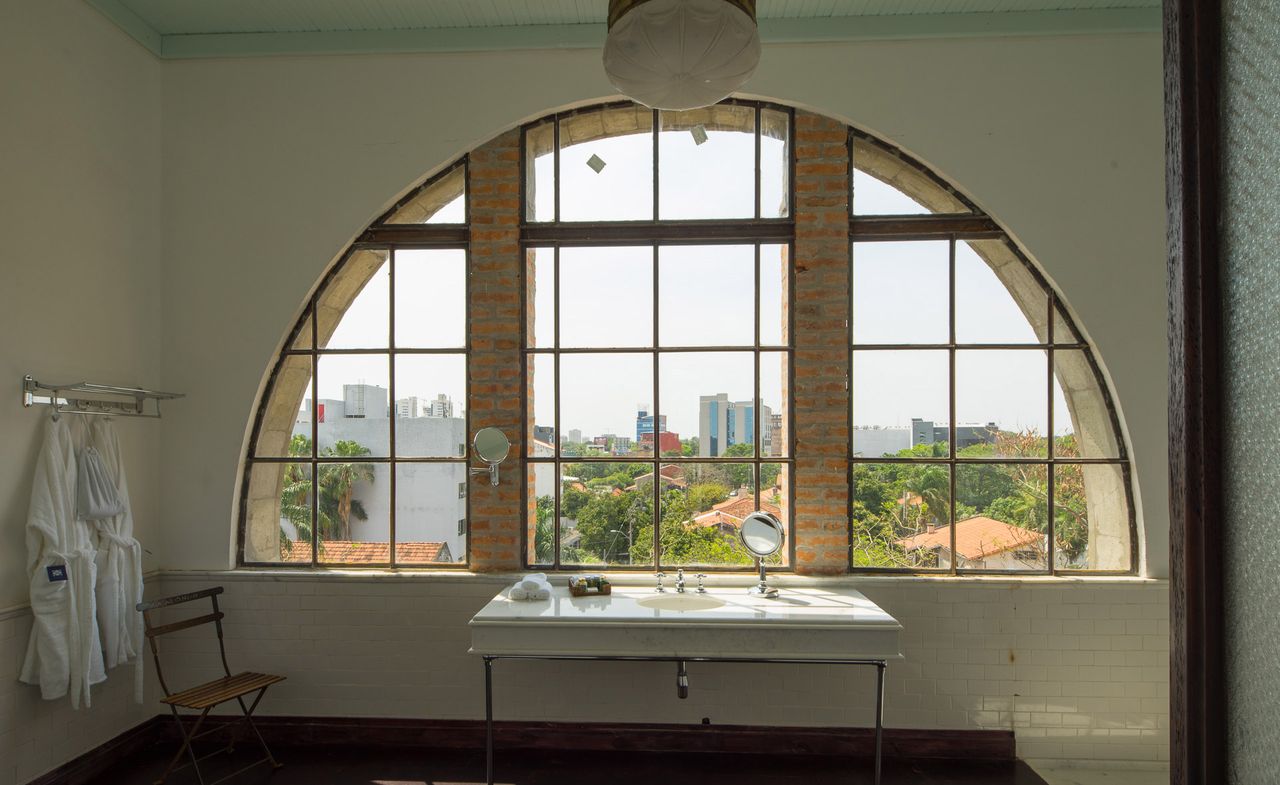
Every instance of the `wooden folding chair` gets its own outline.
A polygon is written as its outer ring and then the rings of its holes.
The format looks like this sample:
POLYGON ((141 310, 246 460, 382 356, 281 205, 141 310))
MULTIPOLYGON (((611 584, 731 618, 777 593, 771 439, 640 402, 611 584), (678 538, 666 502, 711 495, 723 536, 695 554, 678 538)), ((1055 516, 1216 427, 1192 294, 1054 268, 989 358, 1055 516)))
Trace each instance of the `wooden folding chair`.
POLYGON ((158 678, 166 697, 161 702, 169 706, 182 738, 182 745, 170 761, 163 774, 155 782, 160 785, 172 772, 185 751, 191 761, 176 768, 193 767, 200 785, 206 785, 198 761, 224 751, 230 754, 246 727, 252 730, 266 756, 213 782, 222 782, 264 762, 269 763, 274 770, 283 766, 275 760, 252 719, 252 715, 268 687, 286 678, 281 676, 244 671, 233 676, 228 666, 221 622, 225 615, 219 610, 217 596, 225 590, 219 586, 211 588, 137 604, 136 609, 143 613, 146 633, 154 659, 158 678), (165 681, 156 639, 164 635, 211 622, 216 626, 220 655, 225 677, 173 693, 165 681), (244 717, 237 723, 225 748, 197 757, 192 744, 197 738, 223 730, 215 728, 200 733, 200 729, 212 708, 232 700, 238 701, 244 717), (153 625, 151 615, 153 611, 174 606, 208 597, 212 603, 212 613, 160 625, 153 625), (178 711, 179 707, 201 712, 189 732, 178 711), (246 705, 245 696, 257 692, 250 705, 246 705))

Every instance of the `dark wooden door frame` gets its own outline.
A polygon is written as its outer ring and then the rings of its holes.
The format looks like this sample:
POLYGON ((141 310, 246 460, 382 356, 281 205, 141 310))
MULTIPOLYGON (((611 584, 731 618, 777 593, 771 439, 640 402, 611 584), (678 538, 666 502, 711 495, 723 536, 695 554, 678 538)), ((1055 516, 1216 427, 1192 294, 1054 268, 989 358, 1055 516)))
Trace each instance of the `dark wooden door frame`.
POLYGON ((1170 463, 1171 684, 1171 782, 1175 785, 1218 785, 1226 782, 1226 701, 1223 662, 1223 600, 1221 446, 1221 356, 1222 316, 1219 271, 1219 121, 1218 86, 1222 32, 1220 0, 1164 0, 1164 14, 1170 361, 1169 459, 1170 463))

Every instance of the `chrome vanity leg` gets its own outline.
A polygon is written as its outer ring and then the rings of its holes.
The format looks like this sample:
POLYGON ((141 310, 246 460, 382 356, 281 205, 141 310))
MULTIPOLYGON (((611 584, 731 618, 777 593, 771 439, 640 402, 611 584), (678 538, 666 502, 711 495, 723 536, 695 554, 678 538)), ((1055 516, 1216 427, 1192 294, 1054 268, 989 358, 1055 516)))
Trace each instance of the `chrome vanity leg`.
POLYGON ((484 656, 485 676, 485 710, 486 714, 485 727, 485 751, 486 781, 488 785, 494 785, 494 768, 493 764, 494 750, 492 697, 492 672, 493 658, 484 656))
POLYGON ((876 663, 877 669, 875 742, 874 761, 874 785, 880 785, 881 781, 882 757, 883 716, 884 690, 884 682, 886 666, 886 661, 880 661, 876 663))

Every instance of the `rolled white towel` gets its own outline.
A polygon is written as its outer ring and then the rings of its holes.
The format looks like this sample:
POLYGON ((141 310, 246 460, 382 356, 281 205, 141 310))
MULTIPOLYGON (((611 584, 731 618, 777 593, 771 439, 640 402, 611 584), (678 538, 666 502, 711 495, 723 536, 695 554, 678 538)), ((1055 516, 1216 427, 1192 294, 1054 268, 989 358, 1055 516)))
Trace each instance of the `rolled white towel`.
POLYGON ((523 576, 522 580, 537 580, 545 582, 549 580, 546 573, 539 572, 535 573, 530 573, 523 576))
POLYGON ((549 590, 551 588, 549 583, 544 574, 536 574, 525 577, 515 585, 529 592, 533 592, 543 589, 549 590))
POLYGON ((511 587, 507 590, 507 596, 514 601, 519 601, 526 600, 530 598, 529 592, 518 584, 511 587))
POLYGON ((543 587, 532 591, 527 592, 528 599, 533 600, 549 600, 551 596, 551 589, 549 584, 547 584, 543 587))

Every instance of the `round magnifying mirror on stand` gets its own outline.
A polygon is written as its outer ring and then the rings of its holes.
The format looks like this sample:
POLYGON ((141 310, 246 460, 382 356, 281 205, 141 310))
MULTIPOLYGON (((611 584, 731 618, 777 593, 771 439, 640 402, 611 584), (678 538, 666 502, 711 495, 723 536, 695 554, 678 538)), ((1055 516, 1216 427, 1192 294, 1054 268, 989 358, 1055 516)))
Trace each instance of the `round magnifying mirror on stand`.
POLYGON ((785 542, 785 530, 780 521, 772 514, 762 511, 758 511, 746 517, 739 531, 739 538, 745 549, 756 557, 759 574, 759 583, 747 591, 751 594, 760 595, 767 598, 775 598, 779 595, 777 589, 768 587, 764 559, 780 551, 785 542))
POLYGON ((507 458, 511 443, 501 430, 491 427, 487 427, 479 430, 475 433, 472 444, 473 450, 477 457, 489 466, 485 469, 471 468, 472 474, 489 474, 491 486, 499 485, 499 475, 498 466, 507 458))

